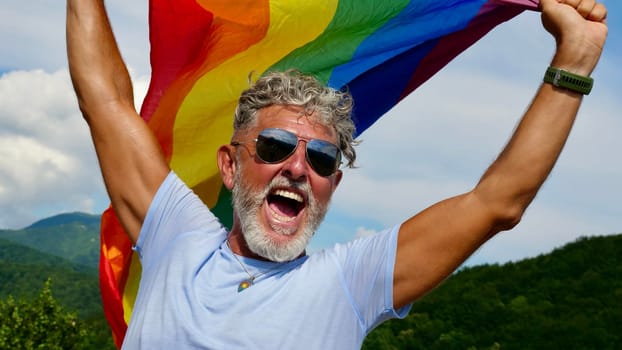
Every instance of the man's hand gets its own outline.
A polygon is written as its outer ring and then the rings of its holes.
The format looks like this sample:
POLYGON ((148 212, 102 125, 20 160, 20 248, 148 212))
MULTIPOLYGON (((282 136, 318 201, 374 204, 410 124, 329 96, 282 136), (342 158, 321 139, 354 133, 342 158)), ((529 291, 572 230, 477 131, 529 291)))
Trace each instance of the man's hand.
POLYGON ((541 0, 540 4, 542 9, 542 21, 544 28, 555 37, 557 45, 557 51, 552 63, 555 67, 562 68, 580 75, 589 76, 596 65, 603 49, 608 30, 606 23, 607 10, 604 5, 593 0, 541 0))

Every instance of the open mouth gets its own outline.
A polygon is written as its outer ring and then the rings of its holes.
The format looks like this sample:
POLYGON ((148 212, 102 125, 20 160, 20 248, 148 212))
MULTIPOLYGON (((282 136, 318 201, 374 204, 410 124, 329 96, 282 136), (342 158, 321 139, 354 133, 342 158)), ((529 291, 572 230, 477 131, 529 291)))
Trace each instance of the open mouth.
POLYGON ((277 189, 268 195, 267 200, 268 205, 271 210, 272 214, 278 221, 285 222, 290 222, 294 220, 305 207, 305 202, 303 196, 299 193, 284 189, 277 189))

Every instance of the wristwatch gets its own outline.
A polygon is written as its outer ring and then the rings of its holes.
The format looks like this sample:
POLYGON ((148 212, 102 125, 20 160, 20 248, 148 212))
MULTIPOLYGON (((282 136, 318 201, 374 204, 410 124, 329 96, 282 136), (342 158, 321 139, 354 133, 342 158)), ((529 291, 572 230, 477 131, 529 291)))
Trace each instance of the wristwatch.
POLYGON ((546 70, 543 81, 549 83, 557 87, 563 88, 586 95, 590 93, 593 86, 593 78, 579 75, 551 66, 546 70))

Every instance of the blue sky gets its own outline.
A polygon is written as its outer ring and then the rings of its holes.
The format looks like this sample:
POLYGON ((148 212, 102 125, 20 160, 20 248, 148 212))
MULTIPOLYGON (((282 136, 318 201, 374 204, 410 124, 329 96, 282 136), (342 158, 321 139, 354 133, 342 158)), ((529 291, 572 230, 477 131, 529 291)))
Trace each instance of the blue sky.
MULTIPOLYGON (((345 176, 333 199, 332 208, 312 243, 313 250, 391 227, 439 200, 469 190, 501 149, 536 90, 553 53, 553 41, 542 28, 537 13, 525 13, 497 28, 401 103, 361 136, 363 143, 358 147, 359 169, 345 170, 345 176)), ((36 0, 26 1, 0 0, 0 106, 0 228, 21 228, 40 218, 68 211, 101 212, 108 204, 86 125, 81 119, 67 73, 64 37, 65 2, 36 0)), ((471 258, 470 264, 502 262, 538 255, 585 235, 602 235, 622 232, 622 163, 620 157, 622 142, 618 135, 622 132, 622 74, 617 67, 622 60, 622 3, 608 0, 610 33, 607 46, 600 64, 594 73, 595 89, 586 99, 570 139, 555 169, 518 227, 495 237, 471 258)), ((148 83, 147 1, 108 0, 107 4, 119 43, 134 80, 138 106, 148 83)))

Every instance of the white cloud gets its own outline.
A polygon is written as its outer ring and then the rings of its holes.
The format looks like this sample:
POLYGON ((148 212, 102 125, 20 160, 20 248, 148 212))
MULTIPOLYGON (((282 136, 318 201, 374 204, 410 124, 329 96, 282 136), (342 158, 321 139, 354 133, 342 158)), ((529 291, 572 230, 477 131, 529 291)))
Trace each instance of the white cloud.
POLYGON ((32 188, 31 183, 33 182, 31 178, 35 177, 43 182, 54 181, 58 181, 60 177, 64 177, 77 170, 78 165, 75 159, 52 148, 47 145, 40 143, 38 140, 21 136, 9 136, 4 138, 0 139, 0 168, 4 169, 6 177, 19 187, 26 188, 32 188))
POLYGON ((372 236, 378 233, 378 231, 373 229, 366 228, 361 226, 356 229, 356 233, 355 236, 357 238, 367 237, 372 236))
POLYGON ((92 197, 102 194, 102 188, 86 124, 82 120, 77 110, 77 105, 66 69, 51 73, 46 73, 40 70, 33 71, 18 71, 5 74, 0 77, 0 176, 3 189, 0 196, 0 227, 14 228, 24 226, 39 218, 41 213, 52 214, 65 210, 93 210, 83 204, 93 202, 92 197))
MULTIPOLYGON (((87 125, 83 120, 77 108, 77 102, 66 68, 52 73, 39 70, 11 72, 0 76, 0 228, 19 228, 45 216, 67 211, 100 212, 107 203, 104 189, 87 125)), ((148 82, 143 78, 137 80, 136 98, 140 106, 148 82)))

